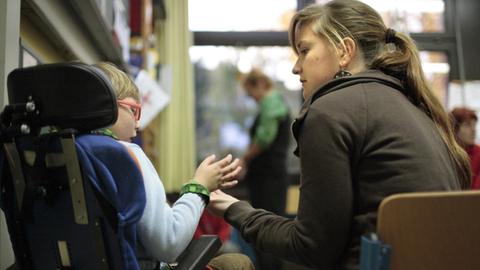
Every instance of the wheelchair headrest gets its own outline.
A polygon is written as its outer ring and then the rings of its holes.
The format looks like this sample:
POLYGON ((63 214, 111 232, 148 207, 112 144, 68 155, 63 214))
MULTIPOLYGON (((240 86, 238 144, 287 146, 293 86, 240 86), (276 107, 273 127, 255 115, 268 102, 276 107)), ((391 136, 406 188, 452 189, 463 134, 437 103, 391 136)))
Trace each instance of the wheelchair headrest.
POLYGON ((90 65, 77 63, 64 63, 60 64, 50 64, 18 69, 13 70, 8 76, 7 87, 8 85, 9 104, 5 109, 4 114, 9 105, 12 111, 27 107, 22 120, 12 116, 13 121, 17 124, 25 123, 33 128, 48 126, 56 126, 63 129, 71 128, 80 131, 89 131, 114 124, 118 115, 116 98, 108 77, 99 69, 90 65), (34 106, 30 106, 33 100, 34 106))

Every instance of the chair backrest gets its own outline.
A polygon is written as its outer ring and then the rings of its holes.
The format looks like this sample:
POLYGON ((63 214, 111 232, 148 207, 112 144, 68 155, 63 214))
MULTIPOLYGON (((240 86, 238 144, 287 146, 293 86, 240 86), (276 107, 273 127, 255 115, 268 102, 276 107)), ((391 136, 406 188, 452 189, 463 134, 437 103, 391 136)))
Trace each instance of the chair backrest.
POLYGON ((2 146, 0 152, 1 177, 0 182, 1 194, 0 199, 6 218, 9 232, 16 259, 16 266, 20 269, 126 269, 125 254, 117 217, 118 210, 96 185, 79 160, 77 138, 79 134, 110 125, 116 121, 118 110, 115 96, 108 79, 101 71, 89 65, 81 64, 53 64, 14 70, 8 77, 8 91, 10 104, 6 106, 0 117, 0 137, 2 146))
POLYGON ((17 112, 26 111, 27 115, 12 114, 20 119, 12 119, 13 125, 21 119, 33 128, 51 125, 66 129, 73 128, 82 131, 87 131, 110 125, 116 121, 118 114, 116 98, 108 77, 99 69, 89 65, 78 63, 70 63, 68 64, 50 64, 18 69, 11 72, 8 76, 7 84, 8 88, 9 104, 5 109, 5 114, 11 115, 10 110, 17 112), (35 106, 32 108, 32 100, 35 106))
POLYGON ((379 239, 384 243, 391 246, 390 270, 451 270, 456 269, 469 270, 480 269, 480 191, 459 191, 457 192, 444 192, 410 193, 393 195, 383 200, 379 208, 377 227, 379 239))

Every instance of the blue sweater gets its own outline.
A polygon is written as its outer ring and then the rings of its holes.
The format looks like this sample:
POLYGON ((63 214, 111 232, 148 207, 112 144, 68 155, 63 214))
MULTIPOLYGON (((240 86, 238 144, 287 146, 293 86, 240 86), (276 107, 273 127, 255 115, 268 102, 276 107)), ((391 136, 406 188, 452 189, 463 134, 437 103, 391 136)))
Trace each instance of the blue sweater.
POLYGON ((146 204, 146 198, 142 175, 137 165, 128 152, 125 146, 113 139, 107 136, 87 134, 77 137, 76 144, 79 159, 82 166, 84 177, 90 181, 93 185, 113 206, 117 210, 118 228, 118 234, 121 245, 125 269, 137 270, 139 267, 136 257, 136 243, 137 239, 136 226, 142 215, 146 204))

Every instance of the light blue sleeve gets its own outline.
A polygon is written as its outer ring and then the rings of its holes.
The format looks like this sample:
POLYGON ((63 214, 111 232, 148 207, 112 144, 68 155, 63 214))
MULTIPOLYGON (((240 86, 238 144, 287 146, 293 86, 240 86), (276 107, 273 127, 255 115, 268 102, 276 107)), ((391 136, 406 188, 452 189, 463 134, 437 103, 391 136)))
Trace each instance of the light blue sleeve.
POLYGON ((169 262, 173 262, 187 246, 191 240, 198 224, 201 215, 205 207, 205 203, 200 196, 192 193, 187 193, 182 196, 170 207, 166 199, 165 189, 157 172, 153 165, 140 147, 136 144, 126 143, 127 147, 134 153, 140 164, 144 180, 146 195, 146 206, 137 228, 139 239, 147 254, 160 261, 169 262))

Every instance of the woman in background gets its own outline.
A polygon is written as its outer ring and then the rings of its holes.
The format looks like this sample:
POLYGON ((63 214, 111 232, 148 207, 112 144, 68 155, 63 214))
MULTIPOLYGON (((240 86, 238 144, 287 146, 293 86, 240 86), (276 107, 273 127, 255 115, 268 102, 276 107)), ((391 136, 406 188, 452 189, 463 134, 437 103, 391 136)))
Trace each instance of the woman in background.
POLYGON ((454 129, 457 141, 464 149, 467 153, 470 159, 470 163, 472 172, 472 178, 471 189, 480 189, 480 146, 475 144, 476 132, 476 125, 478 119, 476 113, 472 110, 468 108, 463 107, 459 107, 453 109, 450 113, 451 118, 454 124, 454 129))
MULTIPOLYGON (((287 104, 279 91, 274 89, 273 81, 264 73, 258 69, 253 69, 243 77, 242 85, 248 95, 255 100, 258 105, 258 111, 253 124, 250 130, 250 144, 246 152, 241 160, 241 165, 246 171, 244 179, 247 183, 251 205, 256 208, 261 208, 272 212, 278 215, 285 215, 288 176, 286 163, 290 139, 290 127, 291 121, 287 104)), ((281 261, 268 254, 257 251, 256 256, 257 264, 261 270, 275 270, 281 268, 281 261)))

